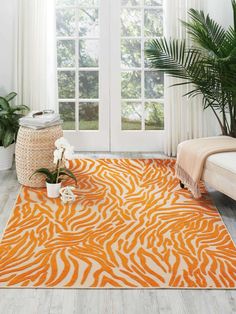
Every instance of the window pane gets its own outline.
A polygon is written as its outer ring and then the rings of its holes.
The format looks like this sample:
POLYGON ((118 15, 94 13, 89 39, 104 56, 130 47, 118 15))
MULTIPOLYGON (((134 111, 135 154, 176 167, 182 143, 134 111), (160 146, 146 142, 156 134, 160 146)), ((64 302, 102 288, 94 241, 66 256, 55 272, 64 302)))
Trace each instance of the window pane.
POLYGON ((141 71, 125 71, 127 72, 122 72, 122 98, 125 99, 140 99, 141 97, 141 71))
POLYGON ((145 36, 150 37, 155 37, 162 36, 163 34, 163 10, 161 9, 156 10, 148 9, 144 11, 144 22, 145 26, 144 33, 145 31, 145 36))
POLYGON ((79 66, 82 67, 98 67, 99 51, 99 44, 98 40, 80 40, 79 45, 79 66))
POLYGON ((150 102, 145 104, 145 129, 148 130, 164 130, 164 105, 160 103, 150 102))
POLYGON ((79 11, 79 35, 81 36, 94 37, 98 37, 99 35, 98 13, 98 9, 82 9, 80 10, 79 11))
POLYGON ((141 36, 141 10, 137 9, 122 9, 121 18, 121 30, 122 36, 141 36))
POLYGON ((140 103, 127 102, 123 102, 122 105, 122 130, 141 130, 142 126, 142 104, 140 103))
POLYGON ((79 129, 82 130, 98 130, 99 128, 99 107, 98 103, 80 103, 79 106, 79 129))
POLYGON ((123 5, 121 6, 136 6, 141 5, 141 0, 122 0, 121 4, 123 5))
POLYGON ((99 97, 99 72, 97 71, 80 71, 79 76, 79 84, 80 98, 85 99, 98 99, 99 97))
POLYGON ((59 71, 58 74, 58 80, 59 98, 62 99, 70 99, 70 98, 74 99, 75 97, 75 72, 73 71, 59 71))
POLYGON ((75 5, 75 0, 57 0, 56 3, 57 6, 66 6, 75 5))
POLYGON ((56 23, 57 29, 57 36, 71 36, 75 35, 75 10, 73 9, 57 9, 56 23))
POLYGON ((162 6, 163 4, 163 0, 144 0, 144 4, 147 6, 162 6))
POLYGON ((98 6, 99 4, 99 0, 78 0, 78 4, 81 6, 98 6))
POLYGON ((58 41, 57 44, 57 59, 58 67, 75 67, 75 41, 73 40, 65 40, 61 41, 58 41))
POLYGON ((164 90, 164 74, 158 71, 146 71, 145 74, 145 97, 149 99, 158 99, 163 98, 164 90))
POLYGON ((121 44, 121 67, 124 68, 141 67, 141 44, 140 40, 132 39, 122 39, 121 44))
POLYGON ((59 105, 59 112, 63 121, 63 129, 66 130, 75 130, 75 103, 73 102, 60 102, 59 105))

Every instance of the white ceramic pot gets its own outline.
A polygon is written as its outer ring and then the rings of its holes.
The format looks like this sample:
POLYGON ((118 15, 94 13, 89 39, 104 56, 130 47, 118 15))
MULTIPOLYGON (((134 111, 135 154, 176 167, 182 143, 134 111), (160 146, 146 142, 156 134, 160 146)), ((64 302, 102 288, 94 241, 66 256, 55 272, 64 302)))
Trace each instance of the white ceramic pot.
POLYGON ((2 146, 0 146, 0 171, 5 170, 7 170, 11 168, 13 163, 13 157, 15 148, 15 144, 11 144, 11 145, 6 148, 5 148, 2 146))
POLYGON ((47 194, 48 197, 51 198, 58 198, 60 195, 61 183, 57 183, 53 184, 46 182, 47 194))

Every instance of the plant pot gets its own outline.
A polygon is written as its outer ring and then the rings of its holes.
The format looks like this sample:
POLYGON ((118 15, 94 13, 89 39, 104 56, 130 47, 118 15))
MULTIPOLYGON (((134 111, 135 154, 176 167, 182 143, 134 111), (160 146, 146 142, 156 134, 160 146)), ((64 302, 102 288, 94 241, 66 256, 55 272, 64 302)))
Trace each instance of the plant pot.
POLYGON ((48 197, 51 198, 58 198, 60 195, 61 183, 62 182, 53 184, 46 182, 47 194, 48 197))
POLYGON ((15 144, 14 143, 12 144, 6 148, 5 148, 2 146, 0 146, 0 171, 5 170, 7 170, 11 168, 13 163, 13 157, 15 148, 15 144))

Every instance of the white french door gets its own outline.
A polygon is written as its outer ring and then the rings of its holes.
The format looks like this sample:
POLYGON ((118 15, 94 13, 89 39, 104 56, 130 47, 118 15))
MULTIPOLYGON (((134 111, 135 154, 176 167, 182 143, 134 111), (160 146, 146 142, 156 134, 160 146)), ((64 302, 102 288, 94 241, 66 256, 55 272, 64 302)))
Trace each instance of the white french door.
POLYGON ((162 0, 120 0, 112 2, 111 13, 111 20, 113 25, 110 48, 110 55, 112 56, 111 71, 111 119, 112 123, 111 128, 111 149, 114 151, 162 151, 163 145, 164 113, 164 102, 163 98, 164 84, 164 76, 157 71, 149 68, 145 56, 144 51, 146 43, 149 40, 163 35, 163 15, 162 0))
POLYGON ((144 53, 145 44, 150 39, 162 36, 163 32, 163 15, 162 0, 57 0, 57 8, 58 96, 59 111, 64 121, 65 136, 72 142, 76 150, 89 151, 162 151, 163 143, 164 115, 164 77, 157 71, 149 68, 144 53))
POLYGON ((56 9, 57 23, 57 60, 59 111, 64 122, 64 133, 77 150, 87 151, 91 150, 98 151, 108 151, 110 146, 109 129, 109 46, 109 33, 107 30, 107 22, 109 18, 109 8, 107 0, 58 0, 56 9))

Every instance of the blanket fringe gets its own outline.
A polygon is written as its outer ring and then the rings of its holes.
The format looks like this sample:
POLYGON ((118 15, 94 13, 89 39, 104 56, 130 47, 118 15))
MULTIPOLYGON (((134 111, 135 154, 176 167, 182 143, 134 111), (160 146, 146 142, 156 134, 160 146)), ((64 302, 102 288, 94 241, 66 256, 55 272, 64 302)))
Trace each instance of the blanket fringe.
POLYGON ((199 184, 199 182, 194 182, 192 178, 190 177, 188 173, 186 173, 184 169, 179 165, 176 163, 175 169, 176 173, 176 177, 185 185, 192 194, 194 198, 198 199, 201 198, 201 194, 199 184))

